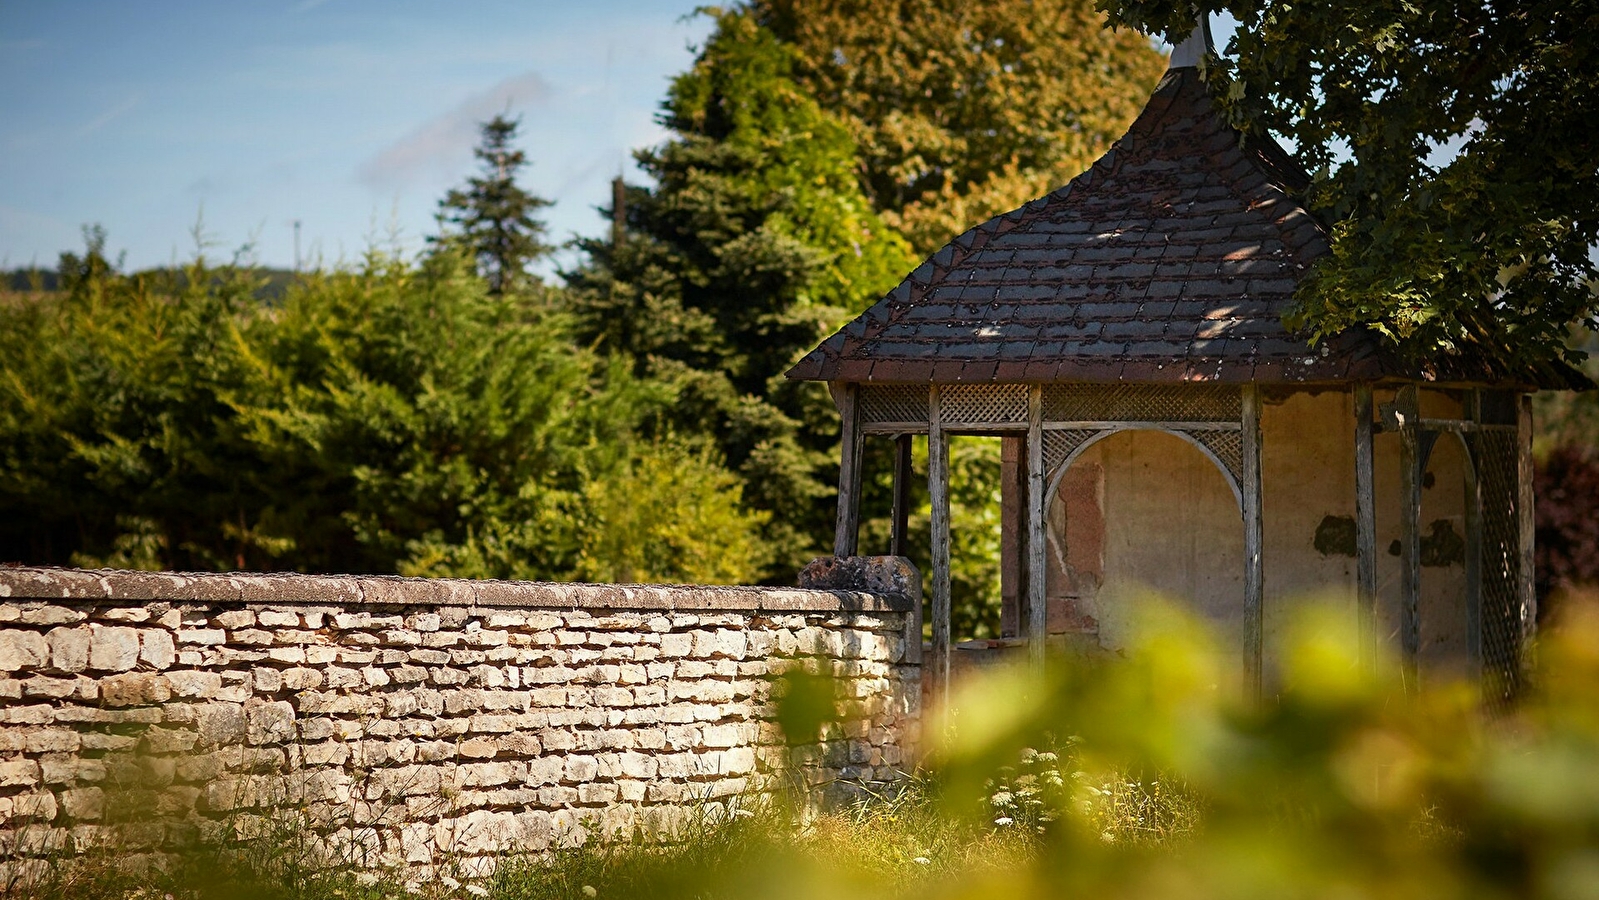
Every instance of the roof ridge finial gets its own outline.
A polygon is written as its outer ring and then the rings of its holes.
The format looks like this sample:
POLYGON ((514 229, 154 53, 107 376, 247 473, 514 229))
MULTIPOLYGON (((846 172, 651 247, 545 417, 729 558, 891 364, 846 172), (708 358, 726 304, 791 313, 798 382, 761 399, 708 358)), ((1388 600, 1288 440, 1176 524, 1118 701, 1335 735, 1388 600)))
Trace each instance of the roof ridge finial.
POLYGON ((1176 46, 1171 53, 1169 60, 1169 69, 1189 67, 1197 67, 1205 53, 1214 54, 1215 50, 1213 44, 1210 31, 1208 14, 1199 12, 1196 26, 1189 36, 1176 46))

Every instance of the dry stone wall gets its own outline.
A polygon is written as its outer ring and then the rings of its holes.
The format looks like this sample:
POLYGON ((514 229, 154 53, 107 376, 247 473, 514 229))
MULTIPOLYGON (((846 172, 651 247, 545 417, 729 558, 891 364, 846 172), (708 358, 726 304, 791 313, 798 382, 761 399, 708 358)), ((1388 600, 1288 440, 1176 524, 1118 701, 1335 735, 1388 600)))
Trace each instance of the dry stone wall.
POLYGON ((920 630, 914 572, 900 560, 864 565, 886 591, 571 585, 355 577, 202 575, 24 568, 0 568, 0 858, 13 868, 31 858, 115 845, 120 854, 152 854, 289 827, 317 835, 325 853, 424 872, 484 862, 503 849, 538 851, 594 831, 670 830, 688 808, 788 783, 835 796, 907 766, 918 737, 920 630), (773 718, 774 676, 794 665, 833 675, 840 718, 814 743, 791 747, 773 718))

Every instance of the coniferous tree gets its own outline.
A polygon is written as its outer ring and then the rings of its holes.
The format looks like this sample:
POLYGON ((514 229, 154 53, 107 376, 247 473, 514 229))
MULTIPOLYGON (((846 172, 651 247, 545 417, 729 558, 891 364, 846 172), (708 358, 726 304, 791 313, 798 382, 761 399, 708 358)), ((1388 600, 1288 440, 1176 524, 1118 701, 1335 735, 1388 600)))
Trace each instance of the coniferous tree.
POLYGON ((844 123, 822 110, 792 79, 792 54, 745 11, 717 13, 717 27, 692 68, 674 81, 660 119, 674 134, 665 145, 637 154, 657 186, 627 190, 625 241, 581 240, 589 264, 567 275, 580 335, 635 358, 642 374, 679 386, 674 425, 685 433, 714 435, 729 464, 744 476, 744 500, 771 515, 763 535, 773 552, 769 578, 787 581, 808 557, 825 551, 836 481, 837 416, 823 386, 786 383, 781 374, 821 338, 887 291, 914 263, 906 244, 872 209, 855 178, 855 145, 844 123))
POLYGON ((552 203, 529 192, 516 183, 517 174, 527 163, 525 152, 512 147, 520 121, 499 115, 481 125, 481 141, 473 152, 483 168, 480 175, 469 178, 466 187, 451 190, 440 202, 440 219, 456 228, 434 240, 461 246, 475 259, 479 274, 487 280, 491 294, 500 295, 521 289, 529 283, 528 265, 549 253, 552 248, 541 240, 547 228, 534 214, 552 203))

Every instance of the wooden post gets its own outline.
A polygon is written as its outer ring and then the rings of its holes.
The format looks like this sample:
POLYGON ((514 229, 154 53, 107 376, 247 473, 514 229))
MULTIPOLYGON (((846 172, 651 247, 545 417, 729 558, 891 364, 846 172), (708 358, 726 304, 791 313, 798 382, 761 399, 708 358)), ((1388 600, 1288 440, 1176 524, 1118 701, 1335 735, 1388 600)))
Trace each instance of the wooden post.
POLYGON ((1368 668, 1374 667, 1376 659, 1376 567, 1377 563, 1373 447, 1373 398, 1371 384, 1363 382, 1356 385, 1354 394, 1355 438, 1356 536, 1357 550, 1358 618, 1361 661, 1368 668))
POLYGON ((1241 430, 1243 482, 1241 488, 1245 551, 1245 614, 1244 657, 1246 688, 1252 697, 1259 698, 1262 690, 1263 654, 1263 530, 1260 421, 1261 403, 1259 385, 1247 384, 1241 390, 1242 412, 1241 430))
POLYGON ((907 538, 910 497, 910 479, 912 472, 912 434, 902 434, 895 437, 895 458, 891 540, 890 555, 904 557, 908 555, 907 538))
POLYGON ((1001 436, 1000 487, 1001 491, 1000 527, 1001 531, 1000 573, 1001 589, 1001 637, 1015 638, 1024 636, 1027 628, 1026 597, 1026 434, 1001 436))
POLYGON ((1523 393, 1518 396, 1517 427, 1517 482, 1518 552, 1516 580, 1521 616, 1521 646, 1517 648, 1519 661, 1527 649, 1527 645, 1535 636, 1538 601, 1535 590, 1535 525, 1534 468, 1532 454, 1533 421, 1530 395, 1523 393))
POLYGON ((1477 462, 1481 441, 1468 439, 1462 434, 1461 441, 1466 446, 1464 498, 1465 518, 1466 635, 1471 669, 1480 685, 1483 677, 1482 620, 1483 599, 1482 578, 1483 546, 1483 517, 1480 478, 1477 462))
POLYGON ((1416 688, 1416 668, 1419 651, 1420 542, 1421 464, 1418 441, 1418 411, 1415 385, 1406 385, 1397 392, 1395 407, 1399 422, 1401 486, 1400 494, 1401 516, 1401 634, 1404 674, 1408 688, 1416 688))
POLYGON ((857 409, 858 387, 855 383, 844 383, 837 392, 842 423, 841 432, 841 447, 837 517, 834 550, 835 557, 847 557, 856 555, 858 537, 861 451, 857 409))
POLYGON ((933 701, 941 706, 948 704, 950 689, 951 644, 950 589, 950 513, 948 487, 948 442, 941 424, 941 391, 937 384, 930 389, 930 413, 928 445, 928 472, 931 507, 931 559, 932 605, 933 701))
POLYGON ((1036 675, 1042 675, 1046 657, 1047 619, 1044 506, 1045 480, 1042 432, 1042 386, 1036 384, 1029 387, 1028 412, 1026 501, 1027 505, 1026 530, 1026 553, 1028 628, 1027 633, 1030 663, 1036 675))
POLYGON ((619 175, 612 180, 612 207, 611 238, 613 249, 622 247, 626 239, 626 187, 623 178, 619 175))

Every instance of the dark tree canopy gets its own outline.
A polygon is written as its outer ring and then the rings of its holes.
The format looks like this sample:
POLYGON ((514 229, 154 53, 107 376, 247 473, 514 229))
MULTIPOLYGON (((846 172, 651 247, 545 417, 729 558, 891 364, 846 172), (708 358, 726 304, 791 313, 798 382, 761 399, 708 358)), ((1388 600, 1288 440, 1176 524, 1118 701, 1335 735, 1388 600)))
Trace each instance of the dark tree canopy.
POLYGON ((486 279, 491 294, 501 295, 524 286, 530 277, 525 267, 553 249, 542 241, 546 226, 534 214, 551 203, 528 192, 516 183, 517 173, 528 163, 524 152, 512 147, 520 122, 500 115, 481 125, 481 140, 473 154, 481 162, 482 174, 469 178, 466 187, 451 190, 440 202, 440 217, 456 229, 440 237, 440 241, 458 243, 475 258, 480 275, 486 279))
POLYGON ((847 120, 860 149, 857 171, 875 207, 923 253, 930 253, 970 226, 1055 189, 1086 169, 1132 122, 1164 67, 1164 61, 1145 36, 1128 29, 1112 33, 1090 0, 992 0, 982 3, 952 3, 945 0, 752 0, 751 9, 768 28, 795 51, 795 77, 824 109, 847 120))
MULTIPOLYGON (((1222 58, 1212 60, 1206 75, 1237 125, 1286 138, 1314 178, 1306 199, 1333 229, 1333 256, 1320 264, 1302 291, 1301 319, 1320 337, 1363 323, 1419 354, 1489 351, 1509 360, 1538 361, 1563 352, 1571 324, 1594 318, 1599 222, 1599 2, 1382 2, 1301 4, 1272 0, 1196 4, 1200 12, 1229 11, 1241 24, 1222 58)), ((1170 0, 1101 0, 1113 20, 1178 40, 1193 29, 1195 4, 1170 0)))

